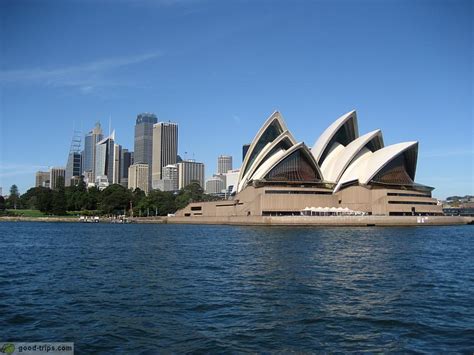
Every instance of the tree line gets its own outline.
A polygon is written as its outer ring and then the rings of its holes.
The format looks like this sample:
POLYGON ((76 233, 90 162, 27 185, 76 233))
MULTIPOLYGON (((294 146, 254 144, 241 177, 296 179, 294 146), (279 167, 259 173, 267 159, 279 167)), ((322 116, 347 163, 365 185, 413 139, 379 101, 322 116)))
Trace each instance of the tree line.
POLYGON ((174 213, 179 209, 184 208, 189 202, 217 200, 217 197, 205 194, 202 188, 196 181, 175 193, 153 190, 147 194, 138 188, 133 191, 118 184, 111 185, 101 191, 96 187, 87 187, 82 178, 77 185, 52 189, 44 187, 33 187, 20 196, 17 186, 13 185, 10 189, 10 194, 6 200, 0 195, 0 213, 5 213, 5 209, 36 209, 46 214, 57 215, 64 215, 70 212, 76 212, 85 215, 126 215, 141 216, 164 216, 170 213, 174 213))

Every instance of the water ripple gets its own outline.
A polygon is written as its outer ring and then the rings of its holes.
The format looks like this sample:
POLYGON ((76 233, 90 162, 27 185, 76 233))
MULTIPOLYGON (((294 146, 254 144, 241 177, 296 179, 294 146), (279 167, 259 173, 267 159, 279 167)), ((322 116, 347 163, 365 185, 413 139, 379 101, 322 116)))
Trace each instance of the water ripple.
POLYGON ((73 341, 77 353, 153 354, 166 352, 183 353, 273 352, 278 353, 299 352, 447 352, 472 353, 474 349, 474 240, 471 227, 395 228, 279 228, 211 226, 133 225, 69 225, 49 223, 0 223, 0 247, 4 252, 0 261, 0 325, 2 341, 73 341))

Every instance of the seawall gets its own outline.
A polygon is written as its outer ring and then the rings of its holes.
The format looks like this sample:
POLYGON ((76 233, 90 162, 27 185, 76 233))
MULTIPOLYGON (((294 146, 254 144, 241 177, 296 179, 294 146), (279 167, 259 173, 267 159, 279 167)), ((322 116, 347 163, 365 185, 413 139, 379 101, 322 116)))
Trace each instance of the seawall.
POLYGON ((168 217, 166 222, 172 224, 196 224, 239 225, 290 226, 370 226, 423 226, 458 225, 473 224, 474 217, 444 216, 345 216, 249 216, 243 217, 239 216, 217 217, 177 217, 168 217))

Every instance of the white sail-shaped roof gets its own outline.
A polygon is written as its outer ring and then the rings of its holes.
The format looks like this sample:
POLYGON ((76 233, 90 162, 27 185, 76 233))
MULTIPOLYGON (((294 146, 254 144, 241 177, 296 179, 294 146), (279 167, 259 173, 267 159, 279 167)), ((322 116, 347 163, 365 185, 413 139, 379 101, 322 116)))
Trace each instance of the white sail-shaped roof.
POLYGON ((388 146, 374 152, 372 152, 364 146, 364 147, 357 155, 343 174, 335 188, 334 192, 337 192, 343 185, 357 180, 359 184, 366 185, 372 180, 375 175, 394 159, 404 153, 412 149, 415 157, 409 161, 410 166, 406 167, 411 178, 414 179, 414 173, 416 169, 416 158, 418 142, 414 141, 415 142, 406 142, 388 146))
POLYGON ((296 141, 292 135, 288 130, 286 130, 278 136, 273 142, 265 144, 266 145, 257 156, 257 157, 250 165, 245 174, 239 182, 238 185, 237 191, 241 191, 252 178, 253 173, 257 170, 257 168, 270 158, 270 152, 273 156, 274 153, 273 150, 285 141, 288 141, 290 146, 296 144, 296 141))
MULTIPOLYGON (((366 184, 384 167, 391 161, 398 156, 403 153, 411 149, 416 150, 416 154, 417 152, 418 142, 414 141, 408 142, 400 143, 388 146, 377 151, 373 153, 368 165, 365 170, 361 175, 359 180, 361 184, 366 184)), ((414 173, 416 169, 416 158, 410 163, 415 166, 411 166, 407 167, 409 171, 413 172, 410 177, 414 180, 414 173)))
POLYGON ((309 150, 303 142, 294 145, 286 151, 282 150, 276 153, 272 156, 259 167, 253 176, 252 180, 260 180, 266 177, 270 172, 273 169, 282 161, 293 153, 298 150, 302 150, 307 157, 309 162, 316 173, 318 179, 322 179, 322 174, 314 158, 309 150))
POLYGON ((365 146, 371 142, 373 142, 374 149, 378 150, 383 147, 383 139, 381 130, 375 130, 357 138, 341 150, 341 148, 336 156, 332 151, 325 160, 321 168, 325 180, 332 182, 337 183, 346 169, 354 158, 365 146))
POLYGON ((353 110, 340 117, 329 126, 318 139, 315 143, 311 151, 317 162, 321 165, 323 162, 325 157, 324 155, 327 149, 331 149, 330 144, 333 140, 333 139, 341 129, 347 129, 348 133, 346 139, 348 140, 345 142, 338 142, 341 144, 346 145, 358 137, 358 127, 356 111, 353 110))
POLYGON ((281 115, 278 111, 275 111, 265 122, 256 135, 251 144, 246 154, 240 170, 239 178, 239 182, 241 181, 253 162, 257 157, 260 152, 264 149, 267 144, 272 142, 283 132, 287 130, 286 125, 281 115))

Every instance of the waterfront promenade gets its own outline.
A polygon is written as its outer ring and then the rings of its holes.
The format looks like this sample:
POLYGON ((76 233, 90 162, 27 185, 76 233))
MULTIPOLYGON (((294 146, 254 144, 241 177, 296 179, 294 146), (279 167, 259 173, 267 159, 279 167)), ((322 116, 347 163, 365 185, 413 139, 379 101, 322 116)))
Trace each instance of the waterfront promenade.
MULTIPOLYGON (((474 217, 446 216, 248 216, 242 217, 238 216, 216 217, 174 217, 138 217, 130 219, 131 222, 145 224, 192 224, 215 225, 252 225, 256 226, 260 225, 265 226, 325 226, 329 227, 346 226, 356 226, 360 227, 375 226, 428 226, 459 225, 474 224, 474 217)), ((13 216, 11 217, 0 217, 0 222, 5 221, 16 222, 14 221, 31 222, 80 222, 79 218, 63 217, 58 216, 52 217, 23 217, 13 216)), ((111 223, 113 220, 102 218, 100 223, 111 223)))

